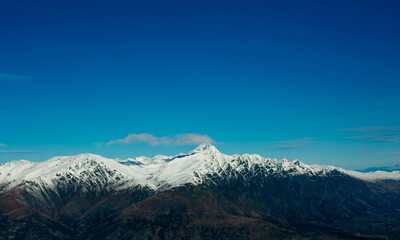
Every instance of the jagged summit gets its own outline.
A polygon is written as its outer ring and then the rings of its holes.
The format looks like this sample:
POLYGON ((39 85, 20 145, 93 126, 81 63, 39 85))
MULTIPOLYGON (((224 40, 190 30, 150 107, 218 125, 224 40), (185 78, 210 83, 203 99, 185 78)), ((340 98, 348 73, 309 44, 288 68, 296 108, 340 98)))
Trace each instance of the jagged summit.
POLYGON ((94 158, 92 159, 105 158, 97 154, 89 153, 83 153, 81 154, 76 155, 76 158, 84 159, 85 158, 94 158))
POLYGON ((200 145, 197 148, 192 151, 193 152, 211 152, 220 153, 218 149, 213 145, 210 143, 204 143, 200 145))

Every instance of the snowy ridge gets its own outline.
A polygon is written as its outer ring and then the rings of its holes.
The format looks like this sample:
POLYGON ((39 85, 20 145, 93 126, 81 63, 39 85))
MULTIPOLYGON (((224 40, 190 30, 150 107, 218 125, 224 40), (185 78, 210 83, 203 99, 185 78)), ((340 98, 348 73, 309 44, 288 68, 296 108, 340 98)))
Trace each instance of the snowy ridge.
POLYGON ((106 183, 110 187, 120 188, 123 181, 123 187, 127 187, 144 183, 144 179, 141 179, 142 175, 136 173, 134 169, 127 168, 113 160, 102 157, 98 155, 86 153, 74 156, 63 156, 55 157, 43 162, 32 162, 24 160, 15 161, 0 165, 0 187, 2 186, 9 189, 23 183, 31 183, 32 188, 53 188, 57 185, 62 184, 66 185, 76 183, 91 183, 91 187, 105 187, 106 183), (131 178, 134 174, 137 178, 131 178))
POLYGON ((123 160, 119 159, 110 159, 94 154, 82 154, 74 156, 65 156, 55 157, 43 162, 32 162, 25 160, 14 161, 0 165, 0 190, 6 190, 21 184, 30 184, 35 188, 53 188, 61 184, 68 185, 77 183, 87 185, 87 189, 96 188, 106 188, 121 189, 140 185, 149 187, 153 189, 178 186, 186 183, 201 184, 211 176, 222 178, 231 178, 240 176, 244 178, 251 175, 271 175, 279 177, 285 177, 299 175, 310 175, 327 176, 335 171, 366 181, 373 181, 389 179, 400 180, 400 171, 388 172, 381 171, 365 173, 347 170, 332 166, 308 165, 296 160, 291 162, 284 158, 279 161, 275 159, 265 158, 255 154, 233 155, 226 155, 220 152, 213 146, 209 144, 202 144, 194 150, 188 153, 171 156, 158 155, 152 158, 142 156, 123 160))
POLYGON ((394 171, 390 172, 384 171, 364 172, 360 172, 349 170, 347 170, 341 169, 344 173, 353 177, 363 180, 372 182, 380 180, 393 180, 400 181, 400 171, 394 171))

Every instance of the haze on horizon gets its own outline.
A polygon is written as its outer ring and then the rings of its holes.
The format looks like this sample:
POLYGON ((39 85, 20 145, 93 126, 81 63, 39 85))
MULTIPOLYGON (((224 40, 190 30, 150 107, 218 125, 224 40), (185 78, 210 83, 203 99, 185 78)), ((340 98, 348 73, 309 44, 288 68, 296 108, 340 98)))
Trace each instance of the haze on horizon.
POLYGON ((181 152, 187 152, 204 142, 211 143, 227 154, 257 153, 265 157, 297 159, 308 164, 328 164, 350 169, 363 169, 372 167, 393 166, 400 163, 400 32, 398 27, 400 16, 400 2, 396 1, 302 1, 263 2, 259 1, 145 1, 63 1, 5 1, 0 11, 0 163, 21 159, 40 161, 59 155, 72 155, 89 152, 112 158, 126 158, 134 156, 174 155, 181 152))

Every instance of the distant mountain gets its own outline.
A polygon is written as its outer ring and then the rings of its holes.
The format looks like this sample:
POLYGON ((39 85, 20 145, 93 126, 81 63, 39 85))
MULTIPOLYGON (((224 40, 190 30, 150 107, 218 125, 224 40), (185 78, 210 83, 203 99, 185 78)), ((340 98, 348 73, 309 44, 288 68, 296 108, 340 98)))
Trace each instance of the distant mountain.
POLYGON ((15 161, 0 165, 0 239, 210 239, 244 239, 387 239, 400 237, 400 171, 389 172, 381 171, 364 173, 331 166, 308 165, 299 161, 277 160, 249 154, 228 156, 220 152, 211 144, 203 144, 191 152, 174 156, 137 157, 126 159, 109 159, 93 154, 82 154, 75 156, 55 157, 43 162, 15 161))
POLYGON ((359 171, 362 172, 366 172, 383 171, 389 172, 392 171, 400 171, 400 165, 398 164, 397 164, 393 166, 392 166, 372 167, 361 170, 359 171))

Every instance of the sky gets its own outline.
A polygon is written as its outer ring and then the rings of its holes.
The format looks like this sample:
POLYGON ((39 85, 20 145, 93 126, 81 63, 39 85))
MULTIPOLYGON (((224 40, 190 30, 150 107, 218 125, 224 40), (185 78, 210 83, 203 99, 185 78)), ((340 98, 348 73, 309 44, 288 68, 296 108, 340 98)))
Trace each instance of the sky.
POLYGON ((88 152, 112 158, 125 158, 135 156, 171 155, 190 151, 203 142, 213 143, 222 152, 228 154, 256 153, 265 157, 295 159, 308 163, 335 165, 350 169, 400 165, 400 1, 337 0, 333 1, 151 1, 38 1, 4 0, 0 9, 0 163, 21 159, 40 161, 59 155, 71 155, 88 152))

